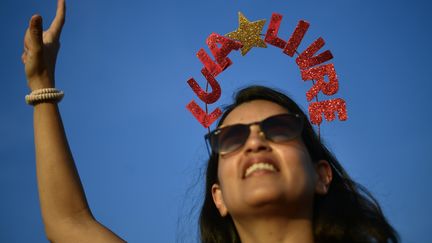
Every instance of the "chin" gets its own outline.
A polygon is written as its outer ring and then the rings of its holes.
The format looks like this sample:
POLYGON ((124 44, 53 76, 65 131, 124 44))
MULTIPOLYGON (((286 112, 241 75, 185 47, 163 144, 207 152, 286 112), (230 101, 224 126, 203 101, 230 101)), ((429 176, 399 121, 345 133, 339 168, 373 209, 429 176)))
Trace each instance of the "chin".
POLYGON ((282 211, 288 212, 293 211, 290 213, 299 212, 306 208, 311 204, 313 199, 313 195, 305 191, 298 191, 292 190, 288 191, 280 190, 276 187, 258 187, 253 190, 248 191, 242 195, 245 204, 249 207, 259 211, 269 213, 273 211, 281 215, 282 211))
POLYGON ((279 204, 282 199, 284 198, 282 192, 274 188, 262 187, 258 187, 260 188, 256 188, 253 190, 248 192, 243 195, 244 197, 245 202, 248 206, 255 207, 265 206, 271 204, 279 204))

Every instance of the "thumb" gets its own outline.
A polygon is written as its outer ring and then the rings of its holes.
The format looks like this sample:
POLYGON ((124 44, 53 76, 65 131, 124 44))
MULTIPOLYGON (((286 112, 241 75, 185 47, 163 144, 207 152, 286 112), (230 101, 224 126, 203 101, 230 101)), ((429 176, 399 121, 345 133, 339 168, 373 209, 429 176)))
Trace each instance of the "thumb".
POLYGON ((29 24, 30 44, 30 48, 36 51, 38 51, 42 50, 43 40, 43 36, 42 17, 39 15, 33 15, 31 19, 29 24))

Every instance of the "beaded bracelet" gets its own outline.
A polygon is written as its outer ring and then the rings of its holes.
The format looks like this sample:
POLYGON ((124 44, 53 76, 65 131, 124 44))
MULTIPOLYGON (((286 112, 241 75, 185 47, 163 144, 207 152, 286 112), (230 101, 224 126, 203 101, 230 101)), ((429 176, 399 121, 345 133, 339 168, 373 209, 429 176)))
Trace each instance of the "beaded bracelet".
POLYGON ((38 103, 49 102, 53 102, 58 103, 63 98, 64 94, 64 92, 56 89, 54 88, 43 88, 45 89, 40 89, 32 91, 30 94, 25 96, 25 100, 27 104, 32 105, 34 105, 38 103))

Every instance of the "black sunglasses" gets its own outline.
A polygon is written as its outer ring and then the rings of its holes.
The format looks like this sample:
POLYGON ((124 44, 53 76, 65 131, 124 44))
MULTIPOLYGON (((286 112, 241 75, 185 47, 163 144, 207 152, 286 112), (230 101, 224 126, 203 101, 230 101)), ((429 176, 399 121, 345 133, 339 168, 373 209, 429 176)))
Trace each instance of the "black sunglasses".
POLYGON ((205 137, 207 148, 210 154, 209 146, 213 152, 219 154, 226 154, 234 151, 242 147, 247 140, 250 134, 250 126, 257 124, 267 140, 278 143, 279 142, 286 142, 295 138, 301 134, 303 127, 303 120, 299 114, 281 114, 269 117, 261 121, 248 124, 237 124, 219 128, 208 134, 205 137))

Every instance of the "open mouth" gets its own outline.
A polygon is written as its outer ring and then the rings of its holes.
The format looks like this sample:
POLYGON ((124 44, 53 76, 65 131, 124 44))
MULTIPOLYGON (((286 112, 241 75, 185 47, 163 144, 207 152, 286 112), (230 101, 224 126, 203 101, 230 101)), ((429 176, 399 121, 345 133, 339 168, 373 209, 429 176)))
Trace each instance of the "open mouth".
POLYGON ((254 173, 255 172, 260 171, 264 171, 277 172, 277 171, 276 167, 272 164, 264 162, 259 162, 251 165, 247 168, 245 172, 244 177, 245 178, 254 173))

